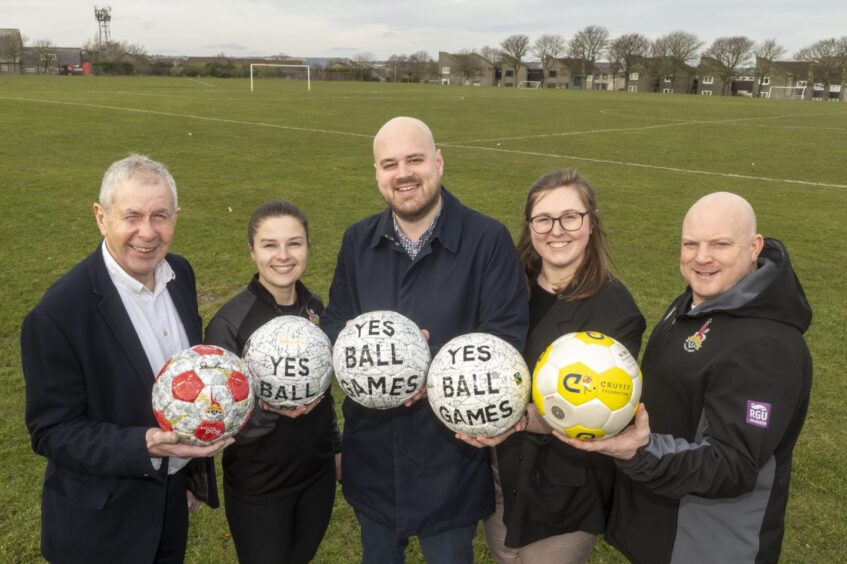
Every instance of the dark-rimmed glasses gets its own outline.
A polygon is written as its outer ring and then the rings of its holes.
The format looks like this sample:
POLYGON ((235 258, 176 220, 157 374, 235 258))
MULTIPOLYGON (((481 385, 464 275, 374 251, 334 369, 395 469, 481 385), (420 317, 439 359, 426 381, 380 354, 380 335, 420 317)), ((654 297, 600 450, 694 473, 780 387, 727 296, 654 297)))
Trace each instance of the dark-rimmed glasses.
POLYGON ((557 217, 552 217, 545 214, 535 216, 529 219, 529 223, 533 231, 539 234, 546 234, 551 232, 557 221, 563 230, 571 232, 579 230, 582 226, 584 221, 584 217, 591 212, 579 212, 570 210, 557 217))

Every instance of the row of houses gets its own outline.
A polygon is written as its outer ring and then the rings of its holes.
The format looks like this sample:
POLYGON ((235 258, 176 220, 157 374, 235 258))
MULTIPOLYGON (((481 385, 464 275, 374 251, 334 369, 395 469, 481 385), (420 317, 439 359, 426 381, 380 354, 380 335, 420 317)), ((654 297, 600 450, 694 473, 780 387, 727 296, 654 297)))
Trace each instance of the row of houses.
POLYGON ((768 97, 777 90, 783 96, 787 90, 794 96, 809 100, 823 100, 840 101, 844 89, 841 82, 845 77, 838 77, 828 85, 815 77, 814 66, 808 62, 790 61, 771 61, 757 60, 756 67, 744 70, 732 77, 728 88, 721 78, 713 59, 703 57, 697 66, 682 64, 669 69, 659 58, 636 57, 627 74, 607 62, 591 62, 572 58, 557 58, 548 60, 546 66, 539 62, 523 62, 515 69, 506 64, 496 64, 476 53, 453 54, 441 51, 439 55, 440 83, 446 85, 496 86, 509 87, 532 85, 553 88, 567 88, 593 90, 610 90, 636 92, 658 92, 668 94, 729 95, 768 97), (770 68, 764 76, 756 77, 755 68, 770 68))

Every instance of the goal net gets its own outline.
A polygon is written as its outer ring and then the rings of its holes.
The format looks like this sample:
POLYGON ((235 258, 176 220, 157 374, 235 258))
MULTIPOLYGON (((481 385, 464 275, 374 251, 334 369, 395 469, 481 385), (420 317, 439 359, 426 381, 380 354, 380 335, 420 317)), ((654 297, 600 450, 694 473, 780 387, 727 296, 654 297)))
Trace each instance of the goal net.
POLYGON ((541 83, 540 81, 520 81, 517 86, 517 88, 528 88, 537 89, 540 87, 541 83))
POLYGON ((255 79, 268 78, 298 80, 304 80, 307 87, 307 91, 311 91, 310 80, 310 69, 309 65, 251 63, 250 66, 250 89, 253 93, 255 79))
POLYGON ((793 87, 789 86, 771 86, 766 97, 770 99, 782 99, 803 100, 806 87, 804 86, 797 86, 793 87))

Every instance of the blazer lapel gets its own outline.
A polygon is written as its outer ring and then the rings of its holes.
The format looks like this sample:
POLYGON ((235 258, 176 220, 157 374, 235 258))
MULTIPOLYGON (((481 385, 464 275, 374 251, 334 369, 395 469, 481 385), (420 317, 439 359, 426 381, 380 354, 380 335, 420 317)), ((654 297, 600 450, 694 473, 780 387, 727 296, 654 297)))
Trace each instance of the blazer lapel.
POLYGON ((198 322, 198 315, 196 309, 192 310, 192 305, 196 303, 187 292, 191 291, 187 284, 188 280, 181 280, 178 272, 176 278, 168 283, 167 289, 170 294, 186 332, 190 345, 200 344, 202 337, 202 326, 198 322))
POLYGON ((92 287, 95 294, 101 297, 99 309, 112 333, 136 371, 146 389, 152 393, 152 389, 154 377, 149 361, 130 318, 116 289, 108 273, 102 255, 102 249, 98 248, 93 259, 91 266, 92 287))

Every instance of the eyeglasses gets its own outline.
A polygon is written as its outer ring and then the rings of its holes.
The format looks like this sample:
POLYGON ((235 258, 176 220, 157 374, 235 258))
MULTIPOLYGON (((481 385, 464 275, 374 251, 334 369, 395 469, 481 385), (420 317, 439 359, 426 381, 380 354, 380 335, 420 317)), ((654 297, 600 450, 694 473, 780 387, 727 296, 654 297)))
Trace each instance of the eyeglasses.
POLYGON ((570 232, 579 230, 582 226, 584 221, 584 217, 591 212, 578 212, 570 210, 557 217, 552 217, 548 215, 539 215, 529 219, 530 227, 538 234, 546 234, 551 232, 556 222, 558 222, 562 229, 570 232))

